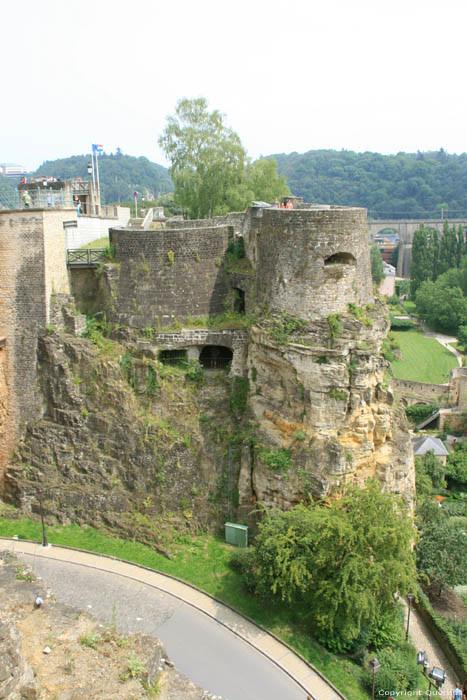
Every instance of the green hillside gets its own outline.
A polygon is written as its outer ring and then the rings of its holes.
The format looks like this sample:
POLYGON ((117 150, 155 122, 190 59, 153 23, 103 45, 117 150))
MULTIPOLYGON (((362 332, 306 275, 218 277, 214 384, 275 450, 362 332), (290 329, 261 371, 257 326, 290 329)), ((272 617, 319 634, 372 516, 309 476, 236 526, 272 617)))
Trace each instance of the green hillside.
POLYGON ((467 154, 451 155, 441 151, 411 154, 384 155, 370 152, 358 153, 351 151, 313 150, 303 154, 296 153, 275 155, 279 173, 285 175, 291 191, 309 202, 314 202, 367 207, 370 215, 376 218, 394 218, 439 216, 443 208, 445 216, 467 215, 467 154))
MULTIPOLYGON (((99 170, 102 198, 105 203, 124 201, 130 201, 135 190, 151 199, 155 199, 162 194, 173 191, 173 186, 167 169, 149 161, 145 156, 137 157, 125 155, 118 149, 116 154, 103 154, 99 156, 99 170)), ((91 159, 89 155, 80 155, 51 161, 45 161, 33 174, 34 176, 51 175, 57 176, 63 179, 88 178, 87 166, 91 159)))

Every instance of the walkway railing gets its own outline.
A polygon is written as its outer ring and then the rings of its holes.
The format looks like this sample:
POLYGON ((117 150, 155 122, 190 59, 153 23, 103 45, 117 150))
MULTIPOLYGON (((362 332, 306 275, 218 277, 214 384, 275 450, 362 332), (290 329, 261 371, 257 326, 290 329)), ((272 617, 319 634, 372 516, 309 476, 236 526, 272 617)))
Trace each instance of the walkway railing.
POLYGON ((96 267, 107 262, 107 250, 104 248, 89 248, 85 249, 81 248, 82 249, 67 249, 67 267, 96 267))

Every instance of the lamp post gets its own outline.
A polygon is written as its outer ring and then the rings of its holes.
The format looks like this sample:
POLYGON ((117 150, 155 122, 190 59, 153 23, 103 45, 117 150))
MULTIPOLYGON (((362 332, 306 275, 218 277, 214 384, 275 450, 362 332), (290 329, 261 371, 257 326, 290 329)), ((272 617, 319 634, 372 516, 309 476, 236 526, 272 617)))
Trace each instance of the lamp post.
POLYGON ((413 600, 414 596, 411 592, 407 594, 408 604, 408 615, 407 619, 406 636, 405 638, 407 643, 409 636, 410 615, 411 613, 411 604, 413 600))
POLYGON ((40 509, 40 513, 42 529, 42 547, 48 547, 49 545, 46 534, 44 518, 43 506, 42 503, 42 492, 40 489, 38 492, 38 497, 40 509))
POLYGON ((377 671, 381 668, 381 664, 376 657, 375 657, 370 660, 369 664, 372 672, 372 700, 374 700, 375 688, 375 675, 377 671))
POLYGON ((417 664, 422 665, 422 669, 423 675, 427 678, 429 686, 428 692, 431 697, 431 685, 437 692, 446 679, 446 672, 442 669, 436 666, 434 666, 432 670, 428 673, 429 665, 428 657, 426 652, 419 652, 417 655, 417 664), (432 684, 431 678, 434 682, 432 684))

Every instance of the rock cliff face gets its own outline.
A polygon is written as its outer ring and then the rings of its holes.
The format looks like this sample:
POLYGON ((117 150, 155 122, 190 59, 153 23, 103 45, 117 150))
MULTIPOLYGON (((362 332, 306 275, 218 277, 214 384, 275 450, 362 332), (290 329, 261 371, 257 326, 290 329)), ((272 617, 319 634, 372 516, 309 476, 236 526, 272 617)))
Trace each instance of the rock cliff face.
POLYGON ((294 333, 286 345, 274 341, 274 331, 265 323, 252 330, 248 359, 251 387, 250 408, 257 425, 257 442, 253 449, 243 451, 239 487, 241 510, 246 512, 256 500, 283 509, 311 497, 327 498, 333 488, 350 483, 363 484, 368 478, 376 476, 387 491, 401 494, 410 506, 413 498, 414 466, 405 417, 393 404, 393 397, 385 382, 386 361, 378 355, 389 324, 383 308, 380 304, 364 314, 358 309, 363 321, 351 314, 337 318, 338 330, 331 330, 327 319, 294 333))
POLYGON ((54 333, 39 340, 39 373, 42 401, 42 418, 29 425, 23 440, 18 446, 16 463, 10 465, 6 478, 7 495, 24 509, 38 511, 38 498, 41 491, 44 511, 64 522, 71 520, 105 527, 143 540, 163 542, 164 525, 177 515, 188 526, 211 525, 228 516, 226 491, 228 460, 225 440, 233 429, 225 374, 210 376, 202 386, 177 368, 164 367, 154 357, 155 352, 146 342, 144 355, 133 345, 123 346, 107 339, 100 340, 101 348, 83 338, 54 333))

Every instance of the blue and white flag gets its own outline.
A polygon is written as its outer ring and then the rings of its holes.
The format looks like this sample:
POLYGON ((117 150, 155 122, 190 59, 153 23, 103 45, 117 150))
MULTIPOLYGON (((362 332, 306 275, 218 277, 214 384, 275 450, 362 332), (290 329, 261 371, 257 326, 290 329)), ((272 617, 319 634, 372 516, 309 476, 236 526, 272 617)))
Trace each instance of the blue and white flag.
POLYGON ((95 153, 99 153, 103 152, 103 146, 99 144, 92 144, 92 152, 95 153))

